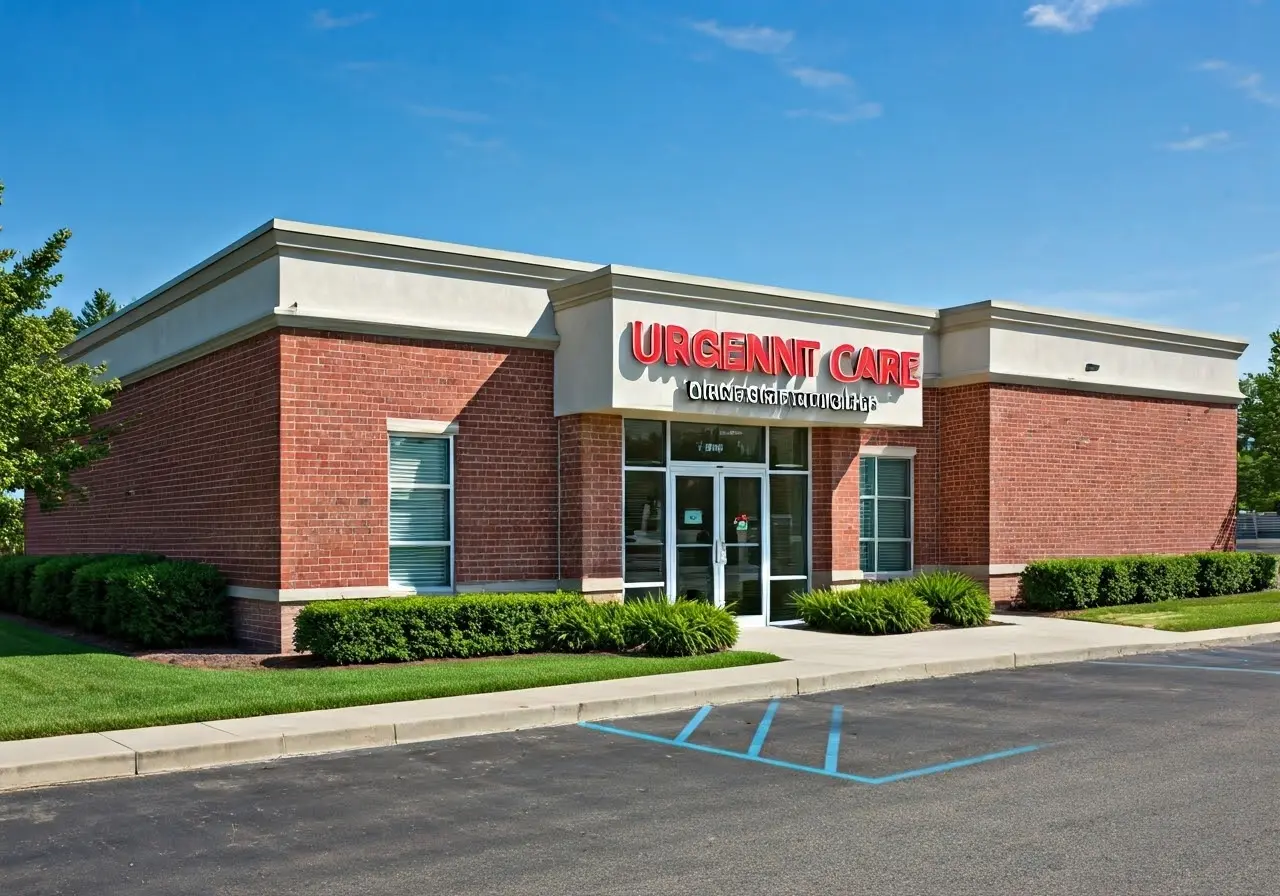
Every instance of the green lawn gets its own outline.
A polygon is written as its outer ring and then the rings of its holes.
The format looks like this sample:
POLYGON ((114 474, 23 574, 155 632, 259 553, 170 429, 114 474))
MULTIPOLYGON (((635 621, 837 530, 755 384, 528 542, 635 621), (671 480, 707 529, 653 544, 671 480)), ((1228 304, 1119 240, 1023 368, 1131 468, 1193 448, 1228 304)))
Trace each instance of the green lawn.
POLYGON ((0 740, 107 730, 498 691, 685 671, 721 668, 776 661, 777 657, 765 653, 731 652, 688 658, 657 658, 611 655, 538 655, 399 666, 266 670, 214 670, 167 665, 109 653, 0 619, 0 740))
POLYGON ((1175 632, 1188 632, 1280 621, 1280 590, 1252 594, 1178 600, 1154 603, 1092 608, 1068 613, 1070 618, 1151 628, 1175 632))

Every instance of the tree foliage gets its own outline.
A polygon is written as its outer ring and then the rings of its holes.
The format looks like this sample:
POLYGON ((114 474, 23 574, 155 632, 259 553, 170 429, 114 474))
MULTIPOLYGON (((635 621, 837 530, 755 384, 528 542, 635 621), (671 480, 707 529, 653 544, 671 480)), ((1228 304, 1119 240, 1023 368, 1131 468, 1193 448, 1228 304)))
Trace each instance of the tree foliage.
POLYGON ((23 554, 24 547, 23 499, 0 494, 0 555, 13 554, 23 554))
POLYGON ((1238 428, 1238 483, 1239 503, 1243 509, 1262 511, 1280 510, 1280 329, 1270 334, 1271 346, 1268 367, 1264 372, 1246 375, 1241 379, 1240 388, 1245 397, 1239 409, 1238 428))
POLYGON ((23 490, 46 510, 60 505, 74 489, 70 475, 106 455, 110 430, 93 424, 92 419, 108 409, 119 382, 105 379, 105 368, 66 362, 60 353, 78 334, 76 320, 67 309, 56 307, 44 313, 62 276, 55 272, 71 234, 65 228, 51 235, 42 246, 19 258, 17 250, 0 248, 0 492, 23 490))
POLYGON ((92 297, 86 301, 79 315, 75 316, 74 321, 78 331, 83 331, 95 325, 118 311, 118 305, 107 290, 99 288, 94 293, 92 297))

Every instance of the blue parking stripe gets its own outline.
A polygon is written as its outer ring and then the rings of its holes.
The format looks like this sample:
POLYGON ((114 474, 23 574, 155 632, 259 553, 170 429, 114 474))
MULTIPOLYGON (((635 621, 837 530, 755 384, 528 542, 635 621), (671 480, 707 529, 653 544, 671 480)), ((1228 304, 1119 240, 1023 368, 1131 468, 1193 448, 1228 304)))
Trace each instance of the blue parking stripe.
POLYGON ((881 785, 945 772, 956 769, 1030 753, 1041 749, 1043 745, 1030 745, 905 771, 880 777, 870 777, 817 768, 766 757, 733 751, 649 734, 592 722, 579 722, 580 727, 648 742, 767 765, 774 767, 869 785, 881 785))
POLYGON ((841 735, 842 713, 843 709, 842 705, 835 705, 832 710, 831 720, 825 757, 824 770, 828 773, 834 773, 837 768, 841 735))
POLYGON ((712 709, 712 705, 705 705, 700 709, 675 738, 674 742, 680 744, 684 744, 710 713, 712 709))
POLYGON ((770 728, 773 719, 780 702, 774 699, 769 705, 757 728, 752 741, 749 747, 747 755, 753 757, 759 756, 770 728))
POLYGON ((1092 661, 1096 665, 1119 666, 1127 666, 1145 668, 1190 670, 1259 674, 1280 676, 1280 670, 1269 670, 1228 666, 1197 665, 1192 664, 1155 663, 1113 661, 1092 661))

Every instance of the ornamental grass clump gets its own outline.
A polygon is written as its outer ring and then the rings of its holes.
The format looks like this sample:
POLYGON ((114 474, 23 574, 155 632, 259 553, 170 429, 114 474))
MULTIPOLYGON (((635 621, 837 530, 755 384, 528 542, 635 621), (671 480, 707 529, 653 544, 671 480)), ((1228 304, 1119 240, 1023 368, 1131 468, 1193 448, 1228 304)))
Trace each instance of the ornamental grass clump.
POLYGON ((923 573, 905 581, 910 585, 913 593, 927 603, 931 610, 931 621, 935 624, 942 624, 960 627, 973 627, 985 625, 989 621, 992 609, 990 597, 980 584, 962 573, 946 571, 923 573))

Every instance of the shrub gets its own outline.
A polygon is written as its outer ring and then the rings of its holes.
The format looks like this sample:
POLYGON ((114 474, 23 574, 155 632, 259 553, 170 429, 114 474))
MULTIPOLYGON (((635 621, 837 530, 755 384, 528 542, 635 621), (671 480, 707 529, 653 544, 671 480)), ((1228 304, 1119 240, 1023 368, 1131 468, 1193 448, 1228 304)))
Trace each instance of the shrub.
POLYGON ((19 555, 0 558, 0 609, 21 615, 27 608, 27 601, 31 578, 36 568, 51 558, 42 556, 19 555))
POLYGON ((1280 556, 1260 553, 1249 554, 1252 560, 1252 572, 1248 591, 1263 591, 1275 588, 1277 581, 1277 569, 1280 564, 1280 556))
MULTIPOLYGON (((90 562, 77 568, 72 576, 68 602, 70 619, 82 630, 92 632, 102 632, 107 630, 107 586, 111 576, 123 572, 131 567, 158 562, 164 559, 161 555, 107 555, 96 557, 90 562)), ((120 624, 119 619, 112 617, 111 628, 118 629, 120 624)))
POLYGON ((534 593, 530 594, 478 594, 449 597, 416 597, 358 601, 328 601, 309 604, 299 613, 295 626, 294 646, 331 662, 346 664, 511 654, 545 649, 551 621, 568 608, 585 605, 582 596, 564 593, 534 593))
POLYGON ((63 623, 71 620, 69 601, 72 578, 77 569, 93 561, 94 556, 76 555, 62 555, 47 558, 35 568, 31 577, 24 613, 32 618, 54 623, 63 623))
POLYGON ((908 581, 914 594, 923 600, 931 608, 931 621, 935 624, 969 627, 985 625, 990 620, 991 604, 989 595, 974 579, 957 572, 931 572, 918 575, 908 581))
POLYGON ((1133 558, 1133 575, 1137 588, 1136 602, 1156 602, 1197 596, 1199 587, 1197 580, 1199 564, 1193 555, 1176 556, 1148 556, 1133 558))
POLYGON ((1031 609, 1046 611, 1087 608, 1097 604, 1104 561, 1096 559, 1061 559, 1036 561, 1026 565, 1021 577, 1021 591, 1024 603, 1031 609))
POLYGON ((186 561, 164 560, 156 563, 130 565, 107 574, 105 578, 105 599, 103 609, 104 630, 111 635, 144 647, 180 647, 227 641, 231 627, 230 608, 225 580, 217 569, 209 565, 186 561))
POLYGON ((908 633, 930 627, 932 611, 929 605, 914 593, 908 580, 898 580, 885 583, 867 583, 855 589, 811 591, 796 597, 796 610, 802 620, 812 628, 841 633, 869 635, 908 633))
POLYGON ((1100 561, 1098 591, 1096 599, 1092 605, 1101 606, 1115 606, 1133 603, 1139 601, 1139 581, 1137 577, 1138 561, 1131 558, 1115 558, 1113 559, 1100 561))
POLYGON ((1262 590, 1253 588, 1254 568, 1254 555, 1242 552, 1206 552, 1193 555, 1197 561, 1198 594, 1203 597, 1244 593, 1253 590, 1262 590))
POLYGON ((630 611, 624 608, 636 606, 637 601, 633 599, 626 604, 610 603, 582 603, 569 606, 556 614, 549 622, 545 643, 547 649, 570 652, 609 651, 623 651, 628 649, 625 619, 630 611))
POLYGON ((641 649, 654 656, 693 656, 725 650, 736 643, 739 632, 736 618, 727 610, 701 601, 678 600, 673 603, 661 597, 623 604, 620 615, 626 649, 641 649))

